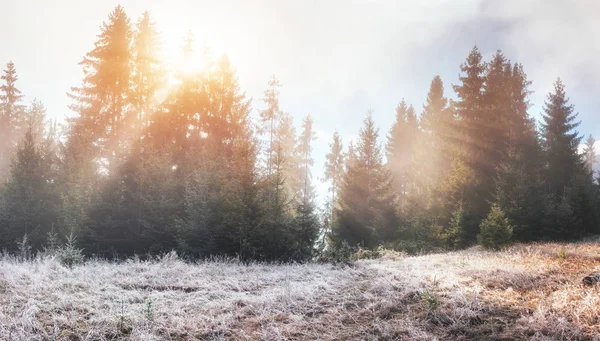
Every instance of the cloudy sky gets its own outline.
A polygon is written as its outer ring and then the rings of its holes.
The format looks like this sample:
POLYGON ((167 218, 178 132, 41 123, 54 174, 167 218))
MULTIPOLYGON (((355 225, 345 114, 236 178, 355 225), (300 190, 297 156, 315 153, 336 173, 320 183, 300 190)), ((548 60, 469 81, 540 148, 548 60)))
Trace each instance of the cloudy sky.
MULTIPOLYGON (((448 97, 454 98, 450 85, 457 82, 460 65, 476 43, 487 59, 500 48, 510 60, 521 62, 533 83, 532 114, 538 118, 545 97, 556 77, 562 77, 582 124, 579 129, 582 134, 593 134, 600 140, 600 120, 598 115, 600 82, 600 22, 596 19, 600 11, 600 2, 595 0, 561 1, 508 0, 502 1, 474 0, 382 1, 375 0, 283 1, 256 0, 252 1, 160 0, 133 1, 25 0, 14 1, 2 0, 0 4, 3 19, 0 23, 0 65, 13 60, 20 77, 18 85, 29 101, 36 98, 44 102, 51 116, 61 118, 69 114, 67 92, 71 86, 79 85, 83 74, 78 63, 93 46, 100 25, 117 4, 123 5, 134 22, 145 9, 150 11, 163 35, 168 52, 177 51, 186 32, 191 29, 198 42, 204 42, 217 53, 226 52, 236 66, 242 87, 253 100, 254 111, 263 108, 260 100, 269 77, 275 73, 283 85, 281 92, 281 108, 294 115, 298 125, 303 115, 312 114, 319 137, 315 149, 315 176, 321 176, 324 156, 332 133, 337 129, 347 140, 356 134, 367 111, 371 108, 383 136, 392 124, 395 106, 403 97, 420 111, 432 77, 439 74, 445 83, 448 97)), ((320 184, 319 192, 323 193, 325 186, 320 184)))

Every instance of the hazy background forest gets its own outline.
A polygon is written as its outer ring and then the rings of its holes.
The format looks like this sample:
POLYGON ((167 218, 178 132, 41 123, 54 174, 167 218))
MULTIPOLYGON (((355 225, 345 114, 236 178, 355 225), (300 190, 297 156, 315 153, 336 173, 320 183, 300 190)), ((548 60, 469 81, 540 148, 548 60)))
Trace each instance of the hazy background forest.
MULTIPOLYGON (((593 170, 597 157, 592 136, 583 137, 578 114, 560 77, 554 81, 537 120, 531 112, 530 97, 535 90, 524 66, 499 50, 485 58, 477 46, 464 51, 464 60, 455 60, 458 82, 448 82, 437 76, 431 78, 428 92, 422 94, 423 102, 408 103, 399 93, 396 107, 385 108, 392 126, 381 126, 366 105, 359 129, 351 136, 335 133, 327 138, 328 150, 315 149, 315 139, 325 137, 318 133, 309 114, 297 120, 280 101, 292 79, 282 81, 270 76, 261 98, 250 98, 240 84, 235 66, 226 55, 213 53, 210 46, 198 44, 192 32, 179 38, 175 63, 167 62, 164 38, 150 11, 131 19, 123 7, 116 6, 101 25, 96 38, 90 36, 90 49, 81 60, 82 77, 68 92, 70 100, 68 119, 58 120, 47 113, 43 103, 22 92, 18 60, 8 62, 2 72, 0 91, 0 247, 8 252, 43 251, 65 244, 83 249, 84 254, 110 258, 160 254, 174 250, 190 259, 221 255, 248 260, 308 261, 316 258, 337 259, 359 247, 374 250, 382 248, 411 252, 464 248, 478 243, 494 249, 512 242, 577 239, 600 232, 600 188, 593 170), (323 169, 315 170, 315 158, 324 159, 323 169)), ((312 112, 317 117, 328 113, 312 112)))

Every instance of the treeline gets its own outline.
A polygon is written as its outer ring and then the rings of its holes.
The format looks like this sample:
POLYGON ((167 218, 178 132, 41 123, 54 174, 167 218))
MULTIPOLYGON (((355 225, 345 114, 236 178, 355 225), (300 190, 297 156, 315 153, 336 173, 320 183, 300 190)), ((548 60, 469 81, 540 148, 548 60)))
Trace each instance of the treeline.
POLYGON ((25 107, 14 65, 10 62, 2 76, 0 142, 0 247, 13 253, 25 235, 34 250, 42 250, 49 240, 75 240, 87 253, 109 258, 162 253, 174 249, 191 258, 221 255, 263 260, 306 260, 347 247, 385 247, 408 251, 469 246, 477 241, 495 246, 510 239, 520 241, 574 238, 598 232, 598 186, 591 169, 596 157, 591 136, 583 157, 578 152, 580 140, 573 106, 568 103, 563 84, 558 79, 544 106, 544 119, 539 126, 528 116, 530 83, 520 64, 508 61, 500 51, 487 63, 475 47, 461 66, 460 84, 452 86, 457 100, 447 100, 441 78, 435 77, 420 115, 402 99, 396 110, 396 119, 382 147, 378 130, 369 113, 357 139, 344 148, 341 135, 335 133, 326 158, 325 180, 331 184, 326 208, 317 207, 312 175, 314 130, 308 115, 297 129, 290 114, 279 107, 280 84, 274 76, 268 83, 258 115, 251 115, 251 102, 239 86, 235 71, 227 57, 213 58, 208 51, 192 51, 193 37, 187 36, 182 52, 183 65, 170 71, 162 60, 160 34, 148 12, 132 23, 122 7, 116 7, 102 27, 93 49, 82 58, 83 82, 70 90, 72 116, 61 130, 46 118, 44 106, 37 100, 25 107), (203 69, 191 73, 184 65, 200 55, 204 63, 203 69))
POLYGON ((452 86, 457 100, 447 100, 442 80, 437 76, 433 80, 419 119, 414 108, 402 100, 396 109, 396 121, 388 133, 384 151, 378 144, 379 133, 370 115, 366 118, 356 145, 350 144, 346 155, 341 152, 339 137, 335 138, 328 159, 327 170, 332 180, 332 204, 330 208, 333 229, 330 239, 338 246, 345 242, 351 245, 360 244, 372 248, 383 245, 389 248, 415 251, 439 247, 462 248, 478 242, 496 248, 511 240, 522 241, 573 239, 599 232, 598 208, 599 202, 598 184, 593 177, 592 167, 595 162, 594 139, 590 136, 586 141, 583 156, 577 151, 582 138, 575 129, 580 124, 560 79, 555 82, 554 91, 548 94, 543 110, 543 120, 539 124, 528 115, 530 83, 520 63, 512 63, 498 50, 488 62, 484 61, 479 50, 474 47, 460 68, 459 84, 452 86))

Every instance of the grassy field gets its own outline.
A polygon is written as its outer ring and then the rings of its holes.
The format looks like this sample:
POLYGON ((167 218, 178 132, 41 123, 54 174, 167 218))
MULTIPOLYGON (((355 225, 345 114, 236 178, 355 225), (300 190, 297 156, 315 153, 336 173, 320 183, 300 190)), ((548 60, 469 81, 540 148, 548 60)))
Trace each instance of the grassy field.
POLYGON ((188 264, 171 255, 149 262, 133 260, 117 264, 94 260, 70 269, 49 258, 22 263, 6 258, 0 261, 0 340, 435 340, 514 340, 600 340, 600 287, 581 286, 582 277, 600 266, 600 245, 597 241, 573 244, 517 245, 501 252, 490 252, 476 248, 457 252, 410 257, 390 254, 375 260, 361 260, 348 265, 313 264, 293 265, 242 264, 235 262, 216 261, 188 264))

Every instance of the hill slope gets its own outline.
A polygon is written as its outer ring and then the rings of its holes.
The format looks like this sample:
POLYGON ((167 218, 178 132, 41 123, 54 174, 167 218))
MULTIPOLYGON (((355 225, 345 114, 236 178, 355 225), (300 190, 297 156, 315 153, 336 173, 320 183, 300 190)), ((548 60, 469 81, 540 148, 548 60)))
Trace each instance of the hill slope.
POLYGON ((205 262, 193 265, 184 263, 171 255, 154 262, 129 261, 120 265, 96 260, 69 270, 50 258, 24 263, 8 259, 0 260, 0 339, 5 340, 272 340, 393 340, 504 339, 567 340, 592 339, 600 332, 600 287, 581 287, 581 278, 599 265, 600 244, 592 242, 565 245, 555 244, 517 245, 501 252, 488 252, 476 248, 457 252, 413 257, 388 256, 375 260, 361 260, 348 267, 325 264, 290 265, 242 264, 231 262, 205 262), (557 257, 562 246, 566 251, 566 258, 557 257))

